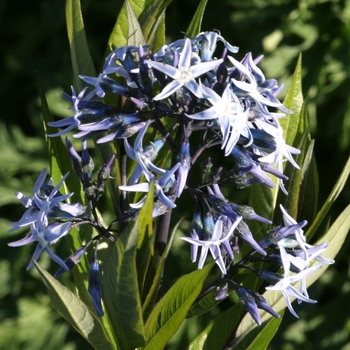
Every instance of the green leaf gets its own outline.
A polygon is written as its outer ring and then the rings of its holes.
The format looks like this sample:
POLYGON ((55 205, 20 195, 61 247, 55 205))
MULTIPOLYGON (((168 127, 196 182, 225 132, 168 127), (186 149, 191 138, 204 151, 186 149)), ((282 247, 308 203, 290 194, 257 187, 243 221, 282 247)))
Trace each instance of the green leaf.
MULTIPOLYGON (((42 82, 40 75, 37 72, 37 86, 41 102, 41 106, 43 115, 43 125, 46 136, 46 140, 48 151, 51 171, 51 175, 56 184, 61 180, 63 174, 65 174, 71 170, 71 160, 66 146, 62 141, 61 137, 56 137, 52 138, 47 136, 47 134, 51 134, 55 132, 55 130, 46 124, 49 122, 54 120, 48 107, 42 82)), ((86 274, 89 269, 89 264, 85 256, 80 260, 79 267, 73 270, 74 280, 81 298, 85 302, 90 299, 86 286, 86 274)), ((73 175, 68 176, 64 184, 66 193, 70 193, 75 192, 71 199, 70 197, 71 202, 78 202, 84 205, 85 203, 85 198, 83 193, 81 184, 77 176, 71 176, 73 175)), ((82 246, 82 242, 80 238, 79 231, 75 228, 65 238, 71 252, 73 253, 82 246)), ((91 232, 87 231, 83 227, 82 232, 91 235, 91 232)))
MULTIPOLYGON (((335 257, 342 246, 349 232, 350 226, 350 204, 341 214, 333 224, 324 237, 316 243, 316 245, 324 242, 329 242, 326 252, 322 254, 325 258, 332 259, 335 257)), ((281 293, 268 290, 263 295, 273 309, 278 312, 286 308, 286 303, 281 293)), ((246 315, 243 319, 238 328, 236 335, 241 340, 257 327, 257 326, 250 316, 251 315, 246 315)), ((318 270, 313 274, 307 278, 307 285, 308 287, 316 281, 324 272, 328 267, 328 265, 322 267, 322 269, 318 270)), ((262 323, 266 321, 272 317, 269 313, 263 312, 261 316, 262 323)), ((313 266, 320 263, 316 260, 309 266, 313 266)), ((294 285, 298 288, 298 283, 294 285)))
MULTIPOLYGON (((129 27, 127 9, 126 3, 125 1, 118 15, 117 20, 111 33, 108 42, 108 46, 112 51, 116 47, 126 46, 128 41, 129 35, 129 27)), ((128 0, 128 3, 134 14, 137 19, 144 9, 146 4, 146 0, 128 0)))
POLYGON ((162 349, 180 326, 185 318, 189 309, 201 291, 203 283, 213 265, 213 263, 206 265, 202 270, 198 270, 181 277, 169 290, 158 303, 149 317, 146 323, 145 329, 146 339, 146 345, 145 350, 162 349))
POLYGON ((181 222, 181 219, 174 227, 169 238, 167 243, 163 254, 159 260, 158 254, 154 254, 149 264, 148 272, 145 284, 145 289, 147 293, 142 306, 143 317, 146 322, 150 314, 153 309, 155 303, 159 292, 160 284, 162 279, 165 262, 170 250, 177 229, 181 222))
POLYGON ((166 38, 165 29, 165 9, 162 14, 157 18, 155 23, 154 24, 153 29, 150 33, 147 39, 147 43, 150 47, 150 48, 153 52, 157 52, 164 44, 165 46, 165 36, 166 38))
POLYGON ((343 169, 341 174, 327 199, 321 209, 318 213, 316 217, 306 234, 306 237, 310 240, 316 232, 318 228, 322 223, 331 207, 343 189, 348 179, 350 171, 350 156, 347 162, 343 169))
POLYGON ((78 76, 81 74, 84 75, 95 76, 95 71, 93 63, 88 46, 86 38, 82 14, 81 11, 80 0, 66 0, 66 17, 68 37, 70 46, 71 59, 72 63, 74 79, 74 85, 79 92, 82 88, 82 83, 78 76))
POLYGON ((141 299, 144 300, 144 291, 147 295, 148 290, 144 290, 145 286, 145 282, 146 276, 149 266, 150 261, 154 253, 154 247, 155 233, 153 229, 153 221, 152 216, 154 200, 154 181, 152 181, 146 200, 139 213, 137 221, 138 225, 138 238, 137 249, 138 247, 137 256, 138 283, 140 291, 141 299))
POLYGON ((103 289, 103 298, 104 304, 112 325, 116 337, 116 341, 119 347, 124 350, 140 347, 144 345, 144 329, 137 277, 136 258, 136 252, 138 237, 138 224, 137 221, 128 226, 126 230, 119 236, 115 244, 110 243, 102 259, 103 275, 102 279, 103 289))
POLYGON ((201 0, 188 28, 187 27, 186 33, 189 37, 193 37, 200 33, 201 31, 201 26, 204 13, 207 3, 208 0, 201 0))
POLYGON ((294 112, 290 115, 289 115, 279 120, 282 127, 285 133, 284 136, 286 143, 290 145, 293 145, 298 129, 300 117, 300 112, 301 114, 303 104, 302 85, 302 62, 301 55, 300 53, 297 63, 291 84, 283 102, 284 106, 294 112))
POLYGON ((142 29, 143 34, 145 38, 146 42, 148 42, 149 38, 153 38, 158 28, 159 23, 158 19, 163 15, 165 10, 172 0, 147 0, 147 3, 143 11, 138 19, 142 29))
POLYGON ((126 0, 127 19, 128 25, 128 36, 127 45, 134 46, 138 47, 138 46, 146 44, 145 39, 143 36, 142 31, 136 16, 128 0, 126 0))
MULTIPOLYGON (((236 350, 258 350, 267 349, 267 347, 275 335, 282 321, 282 317, 280 318, 271 317, 268 321, 264 322, 261 326, 257 327, 252 331, 248 335, 242 339, 236 338, 230 345, 236 350)), ((283 310, 282 312, 279 314, 283 314, 283 310)))
POLYGON ((99 318, 93 313, 89 309, 77 296, 59 282, 56 279, 43 269, 35 262, 34 263, 47 288, 52 304, 63 317, 88 341, 95 349, 104 350, 114 350, 118 348, 112 343, 104 329, 99 318))
POLYGON ((203 350, 222 349, 232 334, 238 323, 241 317, 241 304, 236 304, 223 312, 200 333, 191 343, 188 350, 203 350))

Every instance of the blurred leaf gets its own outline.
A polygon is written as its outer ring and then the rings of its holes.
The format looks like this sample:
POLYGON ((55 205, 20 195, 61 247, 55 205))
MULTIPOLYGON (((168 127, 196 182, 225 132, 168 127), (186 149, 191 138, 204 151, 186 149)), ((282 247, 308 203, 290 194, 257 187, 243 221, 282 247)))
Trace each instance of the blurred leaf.
POLYGON ((302 179, 300 190, 299 200, 298 207, 298 214, 297 221, 304 219, 311 223, 314 219, 316 215, 318 206, 319 185, 319 181, 317 167, 314 152, 313 153, 314 145, 314 140, 312 140, 310 144, 308 149, 306 150, 305 159, 301 169, 302 179))
POLYGON ((217 289, 215 288, 203 297, 197 302, 192 305, 188 313, 187 314, 186 318, 190 318, 198 316, 209 311, 219 304, 221 301, 216 300, 215 298, 217 294, 217 289))
POLYGON ((189 37, 193 37, 200 33, 201 31, 201 26, 204 13, 207 3, 208 0, 201 0, 195 13, 188 28, 187 27, 186 33, 189 37))
POLYGON ((81 335, 92 345, 97 349, 102 350, 113 350, 117 349, 111 342, 106 333, 98 317, 88 309, 86 305, 73 293, 59 282, 47 272, 43 269, 34 261, 35 265, 46 286, 53 305, 57 310, 81 335))
POLYGON ((198 270, 183 276, 173 285, 155 307, 148 319, 145 326, 146 342, 145 350, 162 349, 180 326, 186 317, 188 311, 200 292, 204 281, 213 265, 212 263, 205 266, 202 270, 198 270))
POLYGON ((95 71, 86 38, 82 14, 81 11, 80 0, 66 0, 66 16, 68 37, 70 46, 71 57, 74 79, 74 85, 78 91, 82 90, 82 83, 78 76, 81 75, 95 76, 95 71))
POLYGON ((142 346, 144 345, 144 330, 137 277, 136 258, 136 252, 139 230, 139 225, 137 221, 130 224, 118 238, 115 244, 109 242, 109 246, 106 250, 105 255, 102 259, 104 272, 102 277, 103 291, 103 301, 114 331, 117 343, 119 348, 125 350, 142 346))
POLYGON ((222 349, 232 334, 238 323, 241 317, 241 304, 236 304, 231 307, 225 311, 220 313, 220 315, 203 330, 191 343, 188 350, 203 350, 222 349))
POLYGON ((280 318, 271 317, 268 321, 264 322, 261 326, 257 327, 245 337, 241 340, 236 338, 231 344, 235 350, 257 350, 268 349, 269 344, 274 337, 282 321, 282 317, 280 318))
POLYGON ((310 240, 316 232, 318 228, 326 217, 327 214, 333 204, 343 189, 348 179, 350 171, 350 156, 348 160, 344 167, 340 176, 327 199, 308 230, 305 236, 310 240))
POLYGON ((143 34, 145 39, 147 43, 150 38, 154 37, 159 25, 162 23, 157 20, 163 15, 165 10, 172 0, 147 0, 146 5, 144 9, 139 18, 139 22, 141 26, 143 34))

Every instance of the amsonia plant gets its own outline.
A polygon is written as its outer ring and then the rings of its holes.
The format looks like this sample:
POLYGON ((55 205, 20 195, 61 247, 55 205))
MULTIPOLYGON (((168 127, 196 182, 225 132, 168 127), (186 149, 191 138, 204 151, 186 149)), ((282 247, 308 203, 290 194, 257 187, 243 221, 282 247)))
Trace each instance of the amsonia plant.
POLYGON ((71 117, 53 121, 39 78, 38 83, 42 104, 48 149, 51 158, 50 171, 45 169, 39 174, 30 197, 16 193, 26 210, 18 222, 13 223, 10 232, 26 226, 30 232, 25 238, 8 244, 13 247, 34 243, 36 247, 27 269, 36 268, 42 277, 55 308, 97 349, 162 349, 185 320, 207 312, 229 297, 233 305, 224 311, 187 345, 191 349, 248 348, 253 343, 265 348, 277 329, 285 307, 298 318, 291 301, 317 303, 307 289, 333 261, 350 227, 349 206, 325 233, 317 230, 348 177, 350 166, 348 162, 328 200, 317 214, 317 171, 306 111, 301 92, 301 57, 298 62, 291 86, 283 103, 277 98, 284 86, 272 78, 266 78, 259 66, 262 57, 249 52, 238 58, 238 48, 223 37, 218 30, 200 31, 206 1, 202 0, 189 28, 175 42, 165 43, 164 12, 170 1, 125 1, 108 43, 108 51, 100 73, 95 74, 84 33, 79 0, 67 0, 66 7, 68 33, 76 85, 65 97, 71 104, 71 117), (188 261, 193 263, 193 272, 184 274, 167 290, 162 289, 162 276, 167 274, 165 263, 173 241, 181 239, 188 245, 188 261), (41 253, 47 253, 59 267, 53 277, 38 264, 41 253), (58 256, 50 246, 64 238, 72 251, 65 257, 58 256), (99 209, 102 198, 113 206, 113 218, 106 223, 99 209), (72 273, 76 287, 73 292, 59 282, 62 273, 72 273), (187 232, 171 219, 184 216, 189 222, 187 232), (245 196, 236 196, 244 188, 245 196))

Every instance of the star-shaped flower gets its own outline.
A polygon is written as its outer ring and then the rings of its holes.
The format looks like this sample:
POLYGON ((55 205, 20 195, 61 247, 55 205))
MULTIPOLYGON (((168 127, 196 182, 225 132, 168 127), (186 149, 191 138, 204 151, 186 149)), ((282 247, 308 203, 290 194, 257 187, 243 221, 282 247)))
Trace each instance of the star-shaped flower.
POLYGON ((190 90, 193 94, 199 98, 203 98, 203 94, 201 88, 194 79, 217 67, 223 60, 221 59, 208 62, 204 62, 191 66, 192 45, 190 39, 186 39, 183 49, 180 55, 178 66, 177 68, 166 64, 149 60, 145 61, 148 65, 174 79, 174 80, 165 87, 162 92, 155 96, 153 99, 158 100, 164 99, 174 93, 183 86, 190 90))

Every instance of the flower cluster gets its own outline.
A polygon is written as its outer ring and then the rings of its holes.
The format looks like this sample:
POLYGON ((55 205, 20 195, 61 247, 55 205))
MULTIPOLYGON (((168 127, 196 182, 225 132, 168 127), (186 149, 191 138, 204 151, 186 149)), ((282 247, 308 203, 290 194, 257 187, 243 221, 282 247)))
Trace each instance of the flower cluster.
MULTIPOLYGON (((261 308, 278 317, 261 295, 235 282, 232 277, 238 269, 250 270, 269 285, 266 289, 281 290, 291 311, 296 317, 289 296, 305 302, 314 302, 307 294, 306 277, 322 266, 312 264, 315 259, 326 264, 333 262, 320 257, 327 245, 313 246, 306 243, 302 228, 306 225, 306 220, 298 223, 281 207, 285 224, 269 231, 264 239, 257 242, 247 223, 250 219, 260 221, 268 227, 273 222, 256 214, 253 208, 228 201, 221 186, 228 185, 240 188, 259 183, 271 187, 276 186, 270 175, 275 176, 282 191, 287 194, 283 182, 289 179, 282 173, 285 160, 299 168, 292 155, 301 152, 285 142, 279 119, 291 113, 276 97, 283 88, 275 79, 266 79, 258 64, 262 56, 255 58, 249 53, 240 61, 235 58, 238 48, 231 45, 217 32, 203 32, 192 38, 180 39, 153 53, 147 45, 118 47, 107 56, 102 73, 97 77, 79 76, 88 86, 78 93, 72 87, 72 96, 64 95, 72 104, 73 116, 48 124, 63 129, 49 136, 60 136, 74 130, 73 138, 83 138, 82 157, 77 153, 68 138, 67 143, 74 169, 81 181, 89 202, 90 213, 86 214, 79 205, 65 204, 70 195, 61 196, 58 191, 59 185, 49 190, 43 187, 46 171, 40 176, 35 186, 33 199, 20 199, 29 210, 18 223, 13 225, 14 230, 27 224, 31 225, 32 234, 24 240, 10 244, 14 246, 37 240, 39 244, 34 260, 44 248, 63 269, 57 275, 75 265, 91 242, 85 245, 64 263, 46 247, 69 232, 74 224, 88 223, 97 228, 100 233, 95 240, 106 237, 113 241, 112 230, 101 225, 96 214, 97 201, 102 194, 114 157, 107 162, 95 182, 91 180, 93 162, 87 151, 86 138, 93 136, 98 144, 114 141, 123 148, 130 163, 134 164, 133 171, 122 184, 118 184, 124 201, 123 209, 129 206, 116 221, 122 221, 135 217, 144 204, 147 194, 154 183, 154 201, 153 218, 171 213, 177 206, 176 202, 186 191, 193 199, 193 216, 188 237, 180 237, 191 244, 191 259, 198 262, 199 270, 203 267, 209 251, 221 271, 217 298, 223 298, 229 289, 235 290, 242 304, 259 324, 261 319, 256 309, 261 308), (230 167, 213 165, 206 152, 221 149, 214 161, 222 161, 230 167), (274 271, 255 269, 254 261, 266 262, 276 267, 274 271), (250 245, 252 251, 243 257, 238 254, 243 241, 250 245), (299 291, 291 284, 296 281, 301 281, 299 291), (218 59, 215 55, 220 44, 223 49, 218 59), (278 267, 283 268, 283 275, 277 273, 278 267), (56 220, 51 224, 49 217, 56 220)), ((97 314, 102 315, 100 282, 96 248, 91 266, 90 291, 97 314)))

